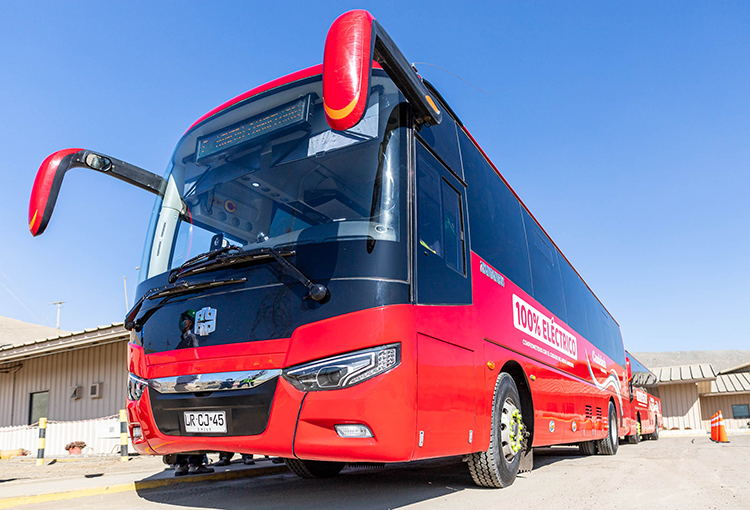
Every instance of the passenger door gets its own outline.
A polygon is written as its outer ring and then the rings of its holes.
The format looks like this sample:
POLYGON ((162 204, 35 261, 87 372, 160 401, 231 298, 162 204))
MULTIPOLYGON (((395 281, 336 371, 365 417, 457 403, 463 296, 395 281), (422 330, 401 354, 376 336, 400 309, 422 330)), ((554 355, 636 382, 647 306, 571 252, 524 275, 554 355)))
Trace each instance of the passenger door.
POLYGON ((416 300, 418 304, 471 304, 471 283, 469 275, 469 250, 466 231, 465 187, 432 153, 421 144, 417 143, 416 155, 417 195, 415 246, 416 300))

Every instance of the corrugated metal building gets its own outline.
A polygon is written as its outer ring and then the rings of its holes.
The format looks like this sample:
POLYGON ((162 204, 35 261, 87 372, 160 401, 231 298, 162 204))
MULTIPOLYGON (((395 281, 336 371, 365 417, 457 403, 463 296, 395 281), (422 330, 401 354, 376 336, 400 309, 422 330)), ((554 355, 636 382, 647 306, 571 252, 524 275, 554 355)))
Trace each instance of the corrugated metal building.
POLYGON ((703 364, 657 368, 653 370, 658 377, 662 404, 663 420, 665 429, 694 430, 710 430, 710 417, 718 411, 722 411, 725 425, 728 429, 750 429, 750 362, 718 373, 711 364, 703 364))
POLYGON ((4 339, 0 348, 0 427, 34 424, 41 415, 55 421, 85 420, 114 415, 125 407, 126 399, 127 369, 126 364, 128 333, 120 323, 74 333, 66 333, 39 340, 30 340, 11 342, 4 339))

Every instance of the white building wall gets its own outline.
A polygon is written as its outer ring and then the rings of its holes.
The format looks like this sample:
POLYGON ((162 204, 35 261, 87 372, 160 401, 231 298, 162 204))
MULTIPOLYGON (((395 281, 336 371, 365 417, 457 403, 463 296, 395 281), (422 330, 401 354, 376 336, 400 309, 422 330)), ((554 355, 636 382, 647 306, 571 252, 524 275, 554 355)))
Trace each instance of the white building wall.
POLYGON ((660 385, 659 389, 662 406, 662 410, 664 427, 668 430, 673 429, 685 430, 689 429, 694 430, 699 430, 702 428, 701 417, 701 406, 697 387, 695 382, 679 384, 660 385))
POLYGON ((115 415, 126 405, 127 364, 127 339, 122 339, 111 343, 76 349, 29 359, 18 362, 23 366, 14 373, 0 373, 0 427, 27 425, 29 418, 30 395, 35 392, 49 391, 49 409, 47 419, 55 421, 66 421, 85 420, 115 415), (90 384, 102 382, 102 397, 93 399, 89 395, 90 384), (83 386, 82 397, 76 400, 70 399, 71 386, 83 386))

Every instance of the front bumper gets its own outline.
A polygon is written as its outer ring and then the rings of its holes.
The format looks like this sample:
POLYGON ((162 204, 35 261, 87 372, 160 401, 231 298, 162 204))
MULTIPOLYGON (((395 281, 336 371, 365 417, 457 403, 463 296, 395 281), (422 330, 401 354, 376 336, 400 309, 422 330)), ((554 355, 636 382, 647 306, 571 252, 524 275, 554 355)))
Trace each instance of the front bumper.
MULTIPOLYGON (((129 401, 127 406, 131 437, 133 427, 140 426, 142 437, 133 439, 133 446, 139 453, 164 455, 175 453, 207 451, 223 451, 315 460, 357 462, 396 462, 412 460, 416 442, 416 347, 411 322, 411 313, 408 307, 398 306, 363 311, 299 328, 290 340, 285 358, 281 360, 275 355, 243 356, 239 354, 234 359, 234 369, 245 368, 274 370, 318 358, 395 341, 401 342, 401 364, 389 371, 351 387, 325 391, 303 392, 296 389, 281 376, 276 381, 264 428, 247 426, 236 419, 225 434, 185 434, 179 422, 183 410, 201 410, 222 409, 221 403, 207 401, 219 393, 229 396, 238 390, 220 392, 186 401, 184 407, 172 406, 170 419, 165 422, 158 414, 164 410, 162 399, 149 386, 138 401, 129 401), (341 438, 333 426, 343 424, 364 424, 374 433, 372 438, 341 438), (347 339, 336 339, 334 335, 346 331, 347 339)), ((131 370, 157 377, 227 370, 230 358, 204 359, 191 364, 181 360, 148 367, 143 356, 131 348, 131 370)), ((260 386, 269 388, 270 381, 260 386)), ((228 419, 237 413, 229 412, 228 419)), ((258 341, 254 350, 261 348, 258 341)))

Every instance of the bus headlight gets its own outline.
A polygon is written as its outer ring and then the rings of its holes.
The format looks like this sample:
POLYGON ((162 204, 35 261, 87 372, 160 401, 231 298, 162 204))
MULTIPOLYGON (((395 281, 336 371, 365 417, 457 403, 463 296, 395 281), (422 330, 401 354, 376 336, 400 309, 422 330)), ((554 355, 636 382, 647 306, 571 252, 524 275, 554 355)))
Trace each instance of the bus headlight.
POLYGON ((145 389, 148 385, 148 381, 139 377, 138 377, 131 373, 128 374, 127 398, 132 401, 139 401, 145 389))
POLYGON ((392 369, 400 364, 400 344, 396 343, 362 350, 302 364, 285 369, 282 373, 283 377, 299 391, 316 391, 338 389, 353 386, 392 369))

